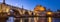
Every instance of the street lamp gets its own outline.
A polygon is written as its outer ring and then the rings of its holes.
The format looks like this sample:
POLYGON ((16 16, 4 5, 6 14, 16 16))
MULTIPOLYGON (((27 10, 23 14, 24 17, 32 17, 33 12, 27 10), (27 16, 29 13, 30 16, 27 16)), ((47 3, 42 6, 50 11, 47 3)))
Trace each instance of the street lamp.
POLYGON ((52 22, 52 17, 51 17, 53 13, 49 11, 46 13, 48 17, 48 22, 52 22))

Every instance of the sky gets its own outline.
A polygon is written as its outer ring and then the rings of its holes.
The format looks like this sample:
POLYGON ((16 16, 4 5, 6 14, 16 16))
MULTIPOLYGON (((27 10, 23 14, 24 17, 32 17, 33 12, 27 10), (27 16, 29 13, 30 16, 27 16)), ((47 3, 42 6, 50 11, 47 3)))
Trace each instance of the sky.
MULTIPOLYGON (((37 7, 35 6, 39 4, 43 6, 44 7, 46 7, 46 9, 51 9, 53 11, 57 11, 55 10, 60 9, 60 0, 6 0, 6 4, 12 5, 15 6, 22 8, 22 4, 23 6, 23 8, 29 10, 34 10, 34 8, 37 7)), ((3 0, 0 0, 1 3, 3 0)))

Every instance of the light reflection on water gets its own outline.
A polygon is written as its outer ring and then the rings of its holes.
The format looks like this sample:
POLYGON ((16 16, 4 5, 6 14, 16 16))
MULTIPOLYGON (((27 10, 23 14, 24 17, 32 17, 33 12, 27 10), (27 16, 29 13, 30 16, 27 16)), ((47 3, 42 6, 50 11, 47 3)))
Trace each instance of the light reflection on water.
POLYGON ((14 17, 9 17, 7 21, 8 22, 14 22, 14 17))
MULTIPOLYGON (((52 18, 52 22, 60 22, 60 18, 52 18)), ((9 22, 14 22, 14 17, 8 17, 10 18, 6 21, 9 22)), ((32 21, 30 22, 34 22, 34 18, 28 18, 32 21)), ((24 19, 28 19, 26 18, 21 18, 24 19)), ((39 16, 38 18, 40 18, 39 16)), ((28 20, 28 22, 29 22, 29 21, 28 20)))

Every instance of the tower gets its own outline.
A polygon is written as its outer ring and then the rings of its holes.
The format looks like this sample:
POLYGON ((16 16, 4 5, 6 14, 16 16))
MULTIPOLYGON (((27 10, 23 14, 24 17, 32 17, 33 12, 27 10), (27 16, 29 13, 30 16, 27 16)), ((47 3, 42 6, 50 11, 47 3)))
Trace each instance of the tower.
POLYGON ((3 4, 5 4, 5 0, 3 0, 3 4))
POLYGON ((23 9, 23 4, 22 6, 22 11, 23 9))

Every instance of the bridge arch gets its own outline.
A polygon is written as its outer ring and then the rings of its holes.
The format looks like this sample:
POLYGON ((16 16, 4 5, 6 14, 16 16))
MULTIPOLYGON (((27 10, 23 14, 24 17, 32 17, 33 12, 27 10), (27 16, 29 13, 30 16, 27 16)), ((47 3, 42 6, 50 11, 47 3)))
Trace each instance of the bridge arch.
POLYGON ((27 12, 26 10, 25 15, 29 15, 28 10, 27 12))
POLYGON ((11 9, 10 14, 16 17, 20 17, 20 14, 18 10, 16 9, 11 9))

